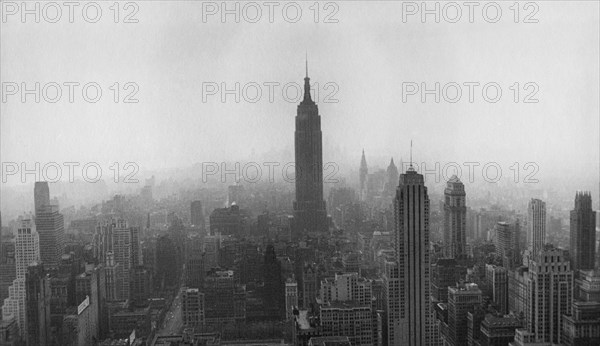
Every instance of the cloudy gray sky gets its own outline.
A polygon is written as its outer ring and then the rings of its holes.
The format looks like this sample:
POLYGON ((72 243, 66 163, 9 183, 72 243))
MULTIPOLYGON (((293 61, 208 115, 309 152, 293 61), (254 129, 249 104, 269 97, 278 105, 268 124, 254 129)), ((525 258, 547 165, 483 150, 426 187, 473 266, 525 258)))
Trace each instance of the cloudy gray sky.
MULTIPOLYGON (((58 23, 45 22, 55 15, 51 7, 37 24, 30 15, 23 24, 19 14, 9 15, 5 9, 1 32, 1 82, 43 86, 51 83, 78 82, 73 103, 68 102, 68 87, 62 86, 63 97, 56 103, 35 103, 30 95, 24 104, 17 95, 6 95, 1 106, 1 161, 30 162, 137 162, 142 170, 191 165, 195 162, 262 158, 292 158, 294 122, 297 103, 284 101, 281 89, 288 82, 302 83, 306 51, 308 55, 311 82, 319 82, 319 107, 322 118, 325 160, 359 160, 362 147, 374 157, 408 156, 408 142, 413 138, 415 156, 431 161, 538 162, 541 171, 576 174, 597 181, 599 174, 599 4, 594 1, 536 1, 538 9, 521 7, 517 24, 511 2, 499 2, 503 13, 497 23, 487 23, 496 9, 488 8, 488 17, 482 16, 482 5, 474 8, 473 23, 469 22, 468 8, 463 6, 461 19, 456 24, 446 21, 456 15, 450 7, 436 24, 432 14, 423 23, 419 15, 409 16, 403 24, 403 5, 399 2, 356 1, 319 4, 319 20, 315 23, 313 2, 299 2, 303 15, 293 24, 294 8, 288 8, 288 18, 282 17, 283 2, 274 8, 273 24, 269 21, 268 8, 261 1, 262 16, 257 23, 246 22, 256 14, 250 7, 237 24, 231 14, 223 24, 219 13, 203 18, 203 2, 181 1, 139 1, 127 9, 121 2, 118 23, 114 23, 115 10, 108 8, 112 3, 99 3, 103 13, 97 23, 86 23, 80 12, 85 2, 74 10, 74 23, 69 23, 67 7, 58 23), (403 83, 426 84, 428 88, 458 82, 464 94, 457 103, 434 102, 432 94, 422 104, 419 94, 402 99, 403 83), (242 98, 237 104, 231 94, 223 104, 219 93, 202 98, 207 83, 247 86, 248 98, 254 97, 253 83, 261 84, 262 96, 255 104, 242 98), (81 85, 91 82, 99 83, 103 97, 96 103, 85 102, 81 94, 81 85), (503 97, 495 104, 482 98, 482 85, 490 82, 499 84, 503 97), (136 103, 121 102, 134 88, 123 88, 128 81, 137 84, 136 103), (473 103, 469 103, 465 82, 478 82, 473 103), (524 88, 526 82, 539 86, 533 103, 522 102, 535 88, 524 88), (276 83, 273 103, 264 83, 276 83), (123 23, 124 17, 134 11, 138 23, 123 23), (119 82, 119 103, 114 103, 113 83, 119 82), (337 103, 325 102, 324 97, 336 90, 337 103), (534 12, 537 23, 524 23, 526 15, 534 12), (514 83, 519 82, 519 103, 514 100, 514 83)), ((295 88, 288 88, 288 97, 293 98, 295 88)), ((89 18, 95 10, 88 8, 89 18)))

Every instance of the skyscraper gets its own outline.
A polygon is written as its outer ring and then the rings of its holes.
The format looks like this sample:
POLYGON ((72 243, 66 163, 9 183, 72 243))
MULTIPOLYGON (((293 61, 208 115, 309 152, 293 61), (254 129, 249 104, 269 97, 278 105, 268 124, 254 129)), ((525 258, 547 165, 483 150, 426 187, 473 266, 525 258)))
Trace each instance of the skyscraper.
POLYGON ((401 175, 394 202, 396 233, 395 244, 398 266, 399 288, 399 344, 412 346, 423 345, 429 345, 431 341, 432 322, 430 311, 430 271, 429 236, 429 199, 423 176, 417 173, 411 164, 406 173, 401 175))
POLYGON ((573 273, 568 260, 561 249, 542 250, 529 264, 529 277, 528 292, 529 297, 527 311, 528 331, 532 333, 536 342, 543 342, 560 343, 560 338, 562 327, 562 314, 570 315, 573 301, 573 273))
POLYGON ((482 303, 482 292, 475 283, 468 283, 466 284, 459 284, 455 287, 448 287, 448 335, 446 336, 448 344, 458 346, 467 344, 468 329, 467 326, 467 312, 474 312, 475 308, 482 303))
POLYGON ((204 215, 203 213, 202 202, 198 200, 196 201, 191 202, 191 225, 192 225, 196 227, 203 228, 204 226, 204 215))
POLYGON ((15 243, 16 278, 13 283, 9 288, 9 297, 5 299, 2 308, 2 319, 7 320, 12 316, 16 319, 21 335, 25 337, 26 319, 26 276, 29 265, 40 261, 39 238, 35 225, 32 220, 27 220, 22 221, 20 226, 17 231, 17 235, 15 243))
POLYGON ((575 199, 575 206, 570 215, 570 251, 571 261, 574 271, 582 269, 587 270, 594 269, 596 237, 595 228, 596 221, 594 212, 592 208, 592 200, 590 192, 577 192, 575 199))
POLYGON ((310 85, 307 67, 304 82, 304 98, 297 108, 295 139, 295 177, 296 199, 294 203, 294 220, 293 238, 298 239, 304 232, 324 232, 328 230, 326 206, 323 197, 323 174, 321 121, 317 106, 311 98, 310 91, 310 85))
POLYGON ((393 159, 392 157, 389 165, 386 170, 387 176, 387 181, 385 184, 385 194, 389 197, 393 197, 398 181, 399 177, 399 173, 398 169, 395 164, 393 159))
POLYGON ((264 309, 266 312, 268 318, 279 319, 285 315, 285 284, 282 277, 281 266, 281 262, 277 259, 274 247, 272 244, 268 244, 264 256, 264 271, 263 275, 264 279, 264 309))
POLYGON ((130 274, 133 267, 133 253, 132 234, 126 224, 125 220, 119 219, 114 226, 112 234, 113 244, 112 248, 114 253, 114 261, 118 264, 118 268, 116 275, 116 300, 126 300, 130 298, 130 286, 131 276, 130 274))
POLYGON ((445 255, 450 258, 459 258, 467 256, 466 245, 466 197, 464 185, 455 174, 448 181, 445 191, 444 212, 444 227, 445 255))
POLYGON ((528 247, 530 248, 534 256, 542 250, 544 249, 546 230, 546 204, 542 200, 536 199, 531 199, 528 206, 527 238, 528 247))
POLYGON ((51 294, 50 279, 41 264, 35 263, 28 267, 28 269, 25 280, 26 294, 25 302, 26 310, 26 317, 27 339, 29 345, 45 345, 49 344, 50 324, 50 300, 51 294))
POLYGON ((45 206, 50 204, 50 197, 48 183, 44 181, 45 182, 35 182, 34 189, 34 206, 35 210, 34 211, 37 217, 38 210, 45 206))
POLYGON ((58 212, 58 205, 42 205, 39 210, 36 211, 36 226, 40 242, 40 257, 43 265, 47 267, 54 267, 58 265, 64 252, 65 241, 64 224, 64 220, 63 215, 58 212))
POLYGON ((366 196, 367 185, 368 169, 364 150, 363 148, 362 152, 361 161, 359 171, 359 175, 360 187, 359 196, 360 200, 364 200, 366 196))
POLYGON ((498 222, 495 226, 496 237, 495 244, 497 255, 502 259, 503 267, 509 269, 513 269, 521 263, 520 259, 519 238, 519 232, 520 228, 518 220, 514 223, 498 222))

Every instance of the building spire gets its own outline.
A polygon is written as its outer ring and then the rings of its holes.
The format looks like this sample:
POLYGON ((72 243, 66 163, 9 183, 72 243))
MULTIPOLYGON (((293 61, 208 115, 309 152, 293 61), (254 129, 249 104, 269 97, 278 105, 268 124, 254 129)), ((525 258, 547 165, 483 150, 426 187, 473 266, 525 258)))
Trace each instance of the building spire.
POLYGON ((413 162, 412 159, 412 147, 413 147, 412 143, 412 139, 411 138, 410 147, 410 162, 409 166, 408 171, 414 171, 414 169, 412 163, 413 162))
POLYGON ((303 103, 313 103, 310 93, 310 79, 308 76, 308 65, 307 52, 306 54, 305 67, 305 71, 306 75, 304 79, 304 96, 303 103))
POLYGON ((308 63, 307 52, 305 52, 306 56, 305 57, 305 67, 306 73, 305 78, 308 78, 308 63))

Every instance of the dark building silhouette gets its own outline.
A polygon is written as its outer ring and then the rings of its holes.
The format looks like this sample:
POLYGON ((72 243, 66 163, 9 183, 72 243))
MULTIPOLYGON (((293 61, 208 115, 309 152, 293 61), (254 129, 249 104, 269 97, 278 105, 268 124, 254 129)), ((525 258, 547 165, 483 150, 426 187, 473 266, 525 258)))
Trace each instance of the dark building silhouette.
POLYGON ((361 161, 359 171, 359 177, 360 187, 359 196, 361 200, 365 200, 366 196, 367 185, 368 169, 364 149, 362 151, 361 161))
POLYGON ((296 199, 294 203, 294 224, 292 238, 297 239, 307 232, 326 232, 328 228, 326 206, 323 197, 323 174, 321 121, 317 106, 311 98, 310 91, 310 84, 307 69, 304 81, 304 98, 297 108, 295 139, 295 177, 296 199))
POLYGON ((39 210, 43 207, 50 204, 50 197, 48 183, 46 182, 35 182, 34 189, 34 203, 36 218, 39 210))
POLYGON ((186 287, 191 288, 202 288, 204 283, 205 269, 204 256, 187 259, 185 270, 185 279, 186 287))
POLYGON ((51 293, 50 280, 41 264, 34 263, 28 267, 26 275, 26 297, 26 319, 27 333, 26 337, 28 345, 45 345, 49 344, 50 338, 50 301, 51 293))
POLYGON ((446 259, 438 259, 436 263, 431 266, 431 296, 438 301, 443 302, 448 302, 448 287, 456 285, 466 274, 466 267, 460 266, 456 260, 452 258, 446 259))
POLYGON ((220 208, 213 210, 209 217, 210 225, 210 231, 211 235, 218 233, 222 235, 228 235, 243 236, 246 231, 248 220, 248 212, 245 210, 241 210, 237 204, 233 204, 228 208, 220 208))
POLYGON ((155 287, 160 290, 162 290, 173 285, 177 285, 178 281, 177 279, 179 270, 178 258, 176 245, 172 239, 168 236, 162 236, 157 240, 156 247, 156 257, 155 264, 156 270, 154 279, 155 287))
POLYGON ((571 263, 574 271, 581 270, 587 270, 594 269, 595 259, 595 252, 596 238, 595 227, 596 223, 594 210, 592 208, 592 200, 590 192, 577 192, 575 199, 575 206, 570 215, 570 249, 571 263))
POLYGON ((393 197, 395 192, 395 190, 399 180, 399 173, 398 169, 395 164, 393 159, 392 157, 389 165, 386 170, 387 176, 387 182, 386 182, 384 190, 385 190, 385 195, 388 197, 393 197))
POLYGON ((269 244, 266 249, 264 260, 264 308, 267 312, 267 316, 274 319, 282 319, 285 315, 285 284, 282 275, 280 261, 277 259, 273 245, 269 244))
POLYGON ((58 206, 48 204, 40 207, 36 212, 36 228, 39 235, 40 253, 40 260, 45 266, 50 267, 58 265, 61 261, 61 257, 64 253, 65 244, 64 221, 63 215, 58 212, 58 206))
POLYGON ((195 201, 191 202, 191 209, 190 207, 191 215, 191 225, 195 226, 196 227, 203 228, 204 226, 204 215, 203 211, 202 202, 197 200, 198 201, 195 201))

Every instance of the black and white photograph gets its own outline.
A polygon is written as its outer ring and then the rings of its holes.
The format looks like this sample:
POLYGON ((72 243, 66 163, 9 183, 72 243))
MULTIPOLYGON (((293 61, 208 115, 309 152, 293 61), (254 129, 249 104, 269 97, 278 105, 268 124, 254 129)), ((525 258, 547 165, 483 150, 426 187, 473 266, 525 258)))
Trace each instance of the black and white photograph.
POLYGON ((262 0, 0 0, 0 346, 600 346, 600 0, 535 0, 458 1, 436 0, 262 0))

